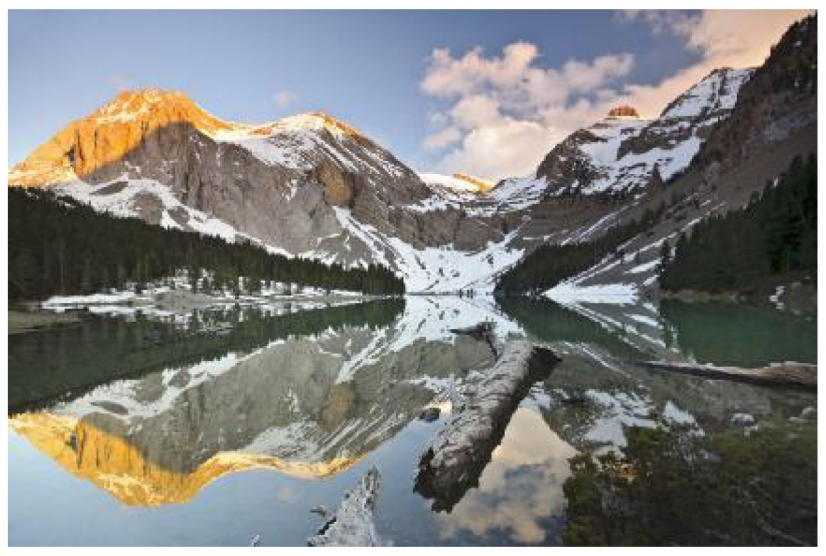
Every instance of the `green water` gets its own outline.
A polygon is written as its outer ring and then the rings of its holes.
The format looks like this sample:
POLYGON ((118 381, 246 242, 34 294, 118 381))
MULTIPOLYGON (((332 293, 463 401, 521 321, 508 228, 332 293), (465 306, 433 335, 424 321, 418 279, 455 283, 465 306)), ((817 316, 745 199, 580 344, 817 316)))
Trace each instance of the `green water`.
POLYGON ((701 362, 748 367, 757 367, 780 361, 793 361, 817 363, 817 334, 815 314, 798 315, 766 306, 757 306, 706 304, 691 304, 678 301, 667 301, 662 304, 661 312, 669 334, 669 338, 677 350, 691 355, 701 362))
POLYGON ((381 301, 289 313, 289 308, 198 313, 189 317, 98 316, 73 327, 9 336, 9 545, 244 545, 256 534, 264 545, 304 545, 322 521, 308 510, 321 504, 332 509, 372 464, 383 475, 375 521, 382 540, 395 545, 557 545, 564 525, 565 500, 561 486, 569 474, 567 459, 578 452, 622 449, 625 425, 653 426, 658 420, 689 422, 708 432, 737 426, 735 415, 747 414, 757 422, 795 417, 817 401, 813 393, 774 390, 724 381, 711 381, 648 370, 637 363, 651 358, 692 359, 724 364, 756 365, 778 360, 816 361, 816 320, 773 310, 719 305, 609 306, 562 307, 543 301, 410 297, 405 300, 381 301), (468 491, 450 513, 431 511, 432 502, 412 491, 418 458, 446 420, 448 393, 479 380, 496 359, 488 343, 448 332, 484 320, 493 320, 498 337, 525 336, 548 343, 564 358, 546 380, 535 384, 509 423, 502 442, 479 477, 479 486, 468 491), (419 420, 420 411, 431 404, 445 411, 435 423, 419 420))

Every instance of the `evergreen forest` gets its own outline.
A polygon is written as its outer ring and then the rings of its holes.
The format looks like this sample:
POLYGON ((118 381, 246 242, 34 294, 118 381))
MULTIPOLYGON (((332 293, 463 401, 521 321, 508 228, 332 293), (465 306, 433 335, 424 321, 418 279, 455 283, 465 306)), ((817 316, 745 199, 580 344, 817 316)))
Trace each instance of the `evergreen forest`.
POLYGON ((674 248, 664 247, 661 266, 660 283, 662 289, 670 291, 691 290, 712 292, 749 291, 758 286, 764 279, 793 272, 815 279, 817 268, 817 177, 816 159, 812 156, 805 162, 798 156, 775 184, 768 184, 761 194, 756 194, 745 208, 705 220, 697 224, 689 233, 680 235, 674 248))
POLYGON ((185 231, 162 228, 135 218, 125 218, 99 213, 88 206, 66 197, 58 197, 47 190, 8 188, 9 272, 9 299, 41 299, 54 295, 90 294, 133 284, 143 285, 186 273, 192 285, 203 290, 258 293, 267 281, 296 284, 297 288, 312 287, 328 290, 346 290, 368 294, 391 295, 404 293, 404 282, 388 269, 374 265, 365 268, 346 268, 301 258, 290 258, 269 252, 260 246, 249 242, 229 243, 223 239, 185 231))

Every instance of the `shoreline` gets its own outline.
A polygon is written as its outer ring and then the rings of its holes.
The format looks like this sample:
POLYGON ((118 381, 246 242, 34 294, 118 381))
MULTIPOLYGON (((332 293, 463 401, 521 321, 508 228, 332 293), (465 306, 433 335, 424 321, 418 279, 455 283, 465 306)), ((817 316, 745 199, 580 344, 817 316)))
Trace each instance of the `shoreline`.
POLYGON ((80 323, 84 321, 86 317, 75 311, 61 313, 42 309, 29 310, 13 309, 8 309, 8 335, 33 332, 58 328, 80 323))
POLYGON ((797 313, 817 311, 817 290, 816 285, 801 281, 773 283, 770 287, 763 287, 751 292, 732 291, 712 292, 693 290, 668 291, 662 290, 658 291, 660 300, 677 300, 689 303, 700 303, 715 302, 739 304, 753 304, 768 305, 781 310, 785 310, 797 313))

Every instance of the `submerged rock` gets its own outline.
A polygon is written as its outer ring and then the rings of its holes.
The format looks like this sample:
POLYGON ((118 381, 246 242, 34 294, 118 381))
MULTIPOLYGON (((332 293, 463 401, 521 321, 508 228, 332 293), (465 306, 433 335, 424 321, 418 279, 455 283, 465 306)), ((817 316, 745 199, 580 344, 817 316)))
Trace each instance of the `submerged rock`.
POLYGON ((428 423, 433 422, 439 419, 441 411, 438 407, 430 407, 423 409, 419 416, 419 419, 428 423))

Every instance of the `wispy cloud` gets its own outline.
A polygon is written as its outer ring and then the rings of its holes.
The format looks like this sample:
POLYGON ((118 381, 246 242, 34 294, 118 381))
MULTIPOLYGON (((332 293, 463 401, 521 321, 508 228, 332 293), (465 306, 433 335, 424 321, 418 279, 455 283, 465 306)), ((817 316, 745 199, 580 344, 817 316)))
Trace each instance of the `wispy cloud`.
POLYGON ((287 107, 293 104, 299 100, 299 96, 291 91, 285 89, 280 91, 274 95, 274 101, 278 108, 282 109, 287 107))
POLYGON ((425 142, 425 147, 428 149, 439 149, 454 143, 463 137, 461 133, 456 127, 447 127, 426 137, 425 142))
POLYGON ((692 28, 702 16, 699 14, 690 14, 686 12, 675 10, 647 10, 628 9, 615 11, 615 19, 620 23, 627 23, 637 21, 645 22, 655 34, 661 34, 667 32, 676 32, 682 34, 689 33, 692 28))
POLYGON ((531 173, 553 145, 578 128, 589 125, 604 116, 610 107, 619 103, 631 103, 646 117, 656 116, 666 104, 715 69, 721 67, 749 67, 759 65, 788 26, 807 12, 799 10, 711 11, 694 13, 663 11, 624 11, 617 14, 617 23, 642 22, 655 34, 669 33, 682 42, 685 48, 699 53, 700 61, 692 66, 678 69, 655 85, 645 85, 629 82, 627 78, 634 66, 634 55, 627 53, 611 53, 588 60, 569 60, 557 68, 541 67, 539 46, 526 42, 518 42, 505 46, 500 55, 488 56, 478 47, 458 56, 445 49, 433 49, 424 77, 419 84, 422 91, 442 105, 442 109, 431 113, 429 119, 433 131, 424 141, 425 148, 442 150, 439 170, 447 172, 462 170, 494 179, 531 173))

